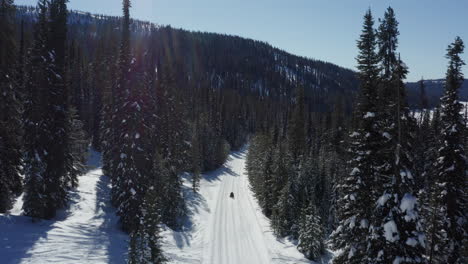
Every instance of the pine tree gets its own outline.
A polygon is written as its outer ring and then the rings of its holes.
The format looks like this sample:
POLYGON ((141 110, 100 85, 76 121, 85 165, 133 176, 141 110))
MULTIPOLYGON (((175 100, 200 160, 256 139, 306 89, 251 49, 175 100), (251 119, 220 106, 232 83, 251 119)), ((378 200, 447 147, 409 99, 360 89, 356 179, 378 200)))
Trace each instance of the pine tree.
POLYGON ((15 8, 12 0, 1 0, 0 3, 0 213, 4 213, 11 208, 15 197, 22 192, 22 180, 20 176, 20 167, 22 162, 21 145, 21 125, 20 84, 17 78, 17 73, 12 65, 18 65, 16 60, 17 50, 15 39, 13 20, 14 20, 15 8))
POLYGON ((273 189, 275 189, 273 175, 274 177, 273 164, 273 153, 272 146, 270 146, 265 154, 266 155, 265 160, 263 171, 263 188, 260 201, 261 206, 266 217, 270 217, 272 213, 275 198, 273 197, 274 193, 273 189))
POLYGON ((46 99, 43 120, 45 127, 43 139, 46 147, 47 154, 44 158, 45 166, 44 178, 46 182, 47 202, 47 208, 46 217, 51 218, 55 216, 56 210, 64 206, 67 201, 67 177, 70 168, 66 165, 72 163, 69 142, 69 132, 71 125, 69 118, 68 107, 68 96, 66 82, 65 62, 66 56, 67 14, 66 0, 52 0, 49 5, 48 32, 48 36, 46 44, 47 48, 47 54, 46 59, 50 64, 46 72, 48 83, 48 87, 44 87, 44 95, 46 99))
POLYGON ((342 252, 334 259, 334 263, 366 263, 366 251, 368 240, 368 231, 370 220, 373 194, 370 189, 379 172, 377 168, 380 162, 376 155, 381 145, 381 138, 378 128, 379 113, 376 105, 378 77, 378 58, 375 52, 376 46, 376 37, 373 27, 374 23, 370 9, 364 16, 364 27, 358 43, 359 53, 357 60, 360 72, 361 86, 360 95, 356 113, 358 121, 357 130, 351 134, 350 153, 350 173, 337 187, 341 196, 338 200, 340 207, 338 211, 338 226, 331 237, 333 248, 342 252))
POLYGON ((389 100, 389 107, 394 109, 394 119, 385 121, 394 125, 390 127, 383 127, 389 141, 390 148, 394 154, 387 161, 388 167, 379 175, 378 182, 382 185, 381 192, 373 213, 373 218, 371 222, 371 238, 368 250, 369 263, 388 263, 397 261, 405 263, 422 263, 425 243, 421 219, 419 213, 419 204, 417 196, 418 189, 415 182, 417 178, 414 166, 414 158, 411 153, 414 140, 411 132, 415 130, 415 122, 410 115, 405 100, 405 85, 403 81, 407 73, 406 67, 398 58, 398 65, 393 66, 394 71, 392 75, 391 86, 398 92, 395 100, 389 100))
POLYGON ((111 167, 113 189, 112 194, 123 229, 130 232, 134 231, 138 226, 138 217, 147 188, 146 183, 152 170, 153 160, 153 129, 152 125, 154 121, 152 113, 152 98, 150 94, 150 88, 145 78, 144 51, 138 50, 135 57, 130 61, 131 54, 130 49, 130 17, 129 10, 131 1, 123 0, 124 17, 122 23, 122 35, 119 64, 119 80, 115 91, 114 108, 114 113, 112 119, 113 131, 116 142, 111 142, 118 145, 110 150, 112 169, 111 167))
POLYGON ((379 49, 378 54, 380 59, 382 71, 382 78, 385 80, 390 80, 392 77, 393 67, 397 65, 397 61, 396 50, 398 46, 398 37, 399 33, 398 28, 398 22, 396 19, 394 11, 391 7, 388 7, 386 11, 379 27, 378 34, 378 43, 379 49))
POLYGON ((299 233, 298 250, 303 253, 307 258, 312 260, 316 260, 323 254, 325 249, 324 236, 324 231, 321 219, 319 214, 315 207, 315 203, 311 201, 309 205, 302 211, 299 233))
POLYGON ((397 55, 396 50, 398 43, 398 26, 393 9, 389 7, 386 12, 378 31, 379 54, 382 67, 381 82, 379 97, 381 117, 379 124, 381 131, 383 145, 378 152, 381 162, 379 172, 372 187, 375 204, 370 225, 370 241, 367 249, 368 263, 389 263, 397 261, 405 263, 423 263, 423 254, 425 242, 419 210, 416 181, 418 176, 415 167, 413 152, 414 134, 416 122, 410 115, 406 100, 404 80, 408 72, 406 66, 397 55))
POLYGON ((144 199, 140 215, 140 220, 137 227, 130 235, 129 250, 129 255, 128 264, 158 264, 166 262, 166 259, 163 254, 160 243, 161 238, 160 233, 160 224, 161 220, 160 209, 161 207, 160 198, 154 185, 149 187, 144 199))
POLYGON ((439 208, 435 213, 435 220, 433 230, 436 236, 432 236, 430 255, 430 263, 448 263, 452 264, 465 263, 466 259, 463 258, 463 245, 467 243, 467 235, 466 230, 467 218, 466 214, 467 204, 466 188, 467 178, 467 163, 463 146, 464 138, 466 127, 464 126, 463 119, 461 112, 462 107, 458 100, 458 92, 463 82, 462 66, 466 65, 460 56, 464 50, 464 43, 458 36, 453 43, 449 45, 446 56, 449 60, 448 69, 446 75, 446 82, 444 95, 441 99, 441 128, 440 141, 441 145, 438 151, 438 158, 435 167, 435 183, 434 190, 435 208, 439 208))
POLYGON ((112 91, 112 99, 110 104, 108 104, 106 110, 112 113, 111 120, 108 125, 105 133, 109 134, 111 142, 107 144, 108 148, 105 152, 105 170, 110 176, 112 180, 112 188, 111 197, 113 205, 117 207, 121 206, 123 193, 129 191, 122 186, 125 180, 122 175, 122 173, 117 171, 120 167, 121 170, 124 164, 122 160, 127 158, 127 153, 122 153, 120 148, 123 144, 123 138, 126 134, 124 130, 126 127, 126 123, 124 106, 129 106, 127 100, 130 95, 129 78, 130 80, 130 59, 131 55, 130 44, 130 10, 131 4, 129 0, 123 0, 122 4, 123 16, 121 24, 121 38, 119 50, 119 56, 117 66, 117 79, 112 91))
POLYGON ((82 121, 78 119, 76 108, 75 110, 72 106, 69 110, 69 116, 68 118, 71 122, 71 127, 68 133, 70 145, 69 154, 70 156, 67 161, 68 174, 65 178, 66 188, 76 188, 78 185, 78 176, 83 174, 85 172, 86 156, 87 151, 88 147, 88 143, 85 132, 83 128, 84 126, 82 121))
POLYGON ((146 183, 152 168, 152 149, 151 142, 152 136, 150 106, 148 89, 140 76, 142 59, 135 59, 130 72, 134 74, 127 85, 132 84, 127 96, 123 101, 121 108, 122 112, 122 123, 119 128, 118 132, 120 136, 119 156, 118 165, 115 171, 115 177, 119 181, 120 193, 118 196, 118 213, 121 218, 122 226, 125 230, 132 231, 136 226, 137 216, 147 188, 146 183))
POLYGON ((24 165, 25 183, 23 211, 26 216, 30 216, 36 218, 44 218, 48 217, 46 210, 48 206, 47 201, 48 194, 46 191, 47 181, 45 177, 46 164, 45 159, 47 152, 44 142, 44 136, 45 126, 43 116, 45 109, 44 89, 48 86, 48 81, 45 72, 48 67, 50 67, 48 60, 46 60, 48 51, 46 45, 48 35, 47 16, 47 0, 42 0, 38 2, 38 8, 39 12, 37 21, 34 27, 34 41, 29 61, 27 66, 28 78, 26 85, 25 107, 24 118, 24 165))

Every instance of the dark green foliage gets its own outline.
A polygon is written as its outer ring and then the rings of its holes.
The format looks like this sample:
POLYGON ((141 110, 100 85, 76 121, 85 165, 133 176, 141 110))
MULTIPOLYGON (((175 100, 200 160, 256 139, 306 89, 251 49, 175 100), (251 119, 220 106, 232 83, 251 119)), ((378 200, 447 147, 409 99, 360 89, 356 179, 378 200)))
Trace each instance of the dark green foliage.
POLYGON ((158 192, 154 185, 149 187, 142 204, 141 214, 139 214, 140 220, 138 225, 130 235, 128 264, 158 264, 166 262, 167 259, 165 258, 161 249, 160 240, 161 239, 159 226, 161 221, 160 209, 161 207, 160 197, 157 192, 158 192))
POLYGON ((324 236, 324 231, 322 222, 319 214, 316 209, 314 204, 310 203, 306 208, 304 208, 301 214, 301 218, 299 235, 298 250, 304 254, 308 259, 317 260, 323 254, 325 249, 324 236))
POLYGON ((357 59, 361 82, 361 88, 356 113, 358 121, 356 129, 350 136, 350 170, 349 174, 339 181, 336 187, 339 194, 337 203, 339 207, 337 211, 338 225, 331 237, 333 248, 341 250, 340 254, 334 259, 334 263, 361 263, 366 257, 368 231, 371 215, 372 200, 373 196, 371 187, 378 174, 377 166, 379 161, 375 156, 380 148, 382 139, 379 132, 378 123, 378 115, 376 103, 378 78, 378 58, 375 52, 376 46, 376 37, 374 33, 372 16, 369 10, 364 17, 364 26, 359 42, 358 40, 359 55, 357 59))
POLYGON ((466 189, 467 177, 467 163, 463 143, 466 129, 461 112, 461 105, 458 101, 458 91, 461 86, 463 79, 462 67, 465 63, 460 56, 464 50, 464 43, 458 36, 447 50, 447 56, 449 63, 446 75, 446 82, 445 93, 441 100, 440 147, 438 151, 438 158, 435 166, 434 185, 432 197, 434 205, 433 217, 431 233, 431 241, 429 255, 431 263, 464 263, 466 259, 466 252, 463 252, 463 247, 466 243, 467 207, 466 189))
POLYGON ((395 66, 398 62, 397 57, 396 50, 398 46, 398 37, 399 33, 398 29, 398 25, 393 8, 388 7, 385 13, 378 30, 378 50, 379 60, 381 64, 382 72, 382 80, 389 80, 392 76, 393 71, 395 66))
POLYGON ((14 200, 22 191, 22 180, 20 176, 20 167, 22 163, 21 144, 21 95, 20 91, 21 85, 18 74, 19 74, 13 66, 17 64, 17 46, 15 41, 14 26, 14 16, 15 8, 12 0, 2 0, 0 3, 0 213, 4 213, 11 208, 14 200))
POLYGON ((47 35, 47 1, 39 1, 38 6, 40 11, 34 31, 34 41, 28 65, 28 79, 26 83, 25 109, 24 116, 24 128, 25 132, 24 139, 24 144, 25 152, 24 157, 25 191, 23 209, 25 215, 37 218, 46 218, 47 201, 46 184, 46 180, 44 174, 46 167, 45 161, 46 149, 44 145, 43 138, 44 124, 42 115, 44 114, 44 101, 42 91, 47 84, 46 75, 44 71, 49 67, 48 61, 41 58, 47 53, 46 47, 47 35))

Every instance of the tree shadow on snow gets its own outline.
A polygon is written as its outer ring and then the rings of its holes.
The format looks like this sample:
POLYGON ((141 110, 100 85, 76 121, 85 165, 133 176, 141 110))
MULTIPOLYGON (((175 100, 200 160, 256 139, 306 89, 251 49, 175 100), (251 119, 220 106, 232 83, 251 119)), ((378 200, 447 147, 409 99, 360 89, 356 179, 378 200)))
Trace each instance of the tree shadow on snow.
POLYGON ((19 216, 3 215, 0 215, 0 255, 1 263, 10 264, 16 264, 21 263, 21 260, 31 257, 31 253, 28 253, 39 240, 43 239, 47 239, 47 232, 51 229, 54 221, 44 220, 40 220, 36 222, 32 222, 32 218, 24 216, 19 216))
POLYGON ((116 214, 116 209, 111 204, 110 190, 111 190, 109 177, 101 175, 96 185, 96 203, 95 218, 98 218, 100 225, 94 239, 95 248, 104 248, 107 253, 108 263, 127 263, 125 262, 128 246, 127 248, 128 235, 120 230, 120 225, 118 216, 116 214))

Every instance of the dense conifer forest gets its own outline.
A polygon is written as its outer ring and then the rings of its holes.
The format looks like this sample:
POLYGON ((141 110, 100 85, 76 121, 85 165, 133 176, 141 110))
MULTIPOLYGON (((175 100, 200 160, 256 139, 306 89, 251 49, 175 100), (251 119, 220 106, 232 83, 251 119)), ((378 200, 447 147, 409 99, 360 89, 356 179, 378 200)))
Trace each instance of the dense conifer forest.
POLYGON ((398 50, 399 22, 393 9, 389 7, 377 22, 370 9, 365 12, 361 34, 357 37, 357 72, 329 63, 292 55, 262 42, 233 36, 183 30, 132 19, 130 0, 122 0, 123 17, 114 17, 67 10, 67 0, 39 0, 36 7, 15 6, 13 0, 0 0, 0 213, 8 213, 22 193, 24 215, 35 221, 54 218, 58 210, 65 207, 84 172, 89 147, 102 154, 102 171, 111 181, 111 201, 120 219, 120 228, 129 234, 128 263, 162 263, 168 261, 161 247, 161 225, 182 231, 188 208, 182 190, 184 172, 191 173, 192 192, 199 192, 202 173, 217 169, 225 163, 230 152, 247 146, 246 170, 251 188, 276 237, 293 239, 301 253, 310 260, 317 260, 332 250, 334 264, 371 263, 405 263, 462 264, 468 262, 467 179, 467 115, 460 101, 460 90, 463 84, 464 42, 457 36, 446 49, 447 69, 440 100, 424 81, 407 86, 405 82, 409 70, 398 50))

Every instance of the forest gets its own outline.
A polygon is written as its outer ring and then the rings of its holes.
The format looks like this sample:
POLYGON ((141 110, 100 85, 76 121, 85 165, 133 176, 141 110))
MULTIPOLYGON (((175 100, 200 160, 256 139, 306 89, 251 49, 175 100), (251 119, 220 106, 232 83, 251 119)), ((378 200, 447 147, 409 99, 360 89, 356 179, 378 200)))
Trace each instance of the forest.
POLYGON ((464 41, 457 36, 446 48, 447 70, 439 92, 427 88, 424 80, 408 85, 405 81, 409 71, 398 50, 399 24, 394 10, 389 6, 377 24, 370 9, 365 12, 361 34, 357 37, 356 72, 330 63, 293 55, 264 42, 228 35, 189 31, 132 19, 130 0, 122 0, 123 17, 115 17, 67 10, 67 0, 38 0, 36 7, 16 6, 13 0, 0 0, 0 213, 8 213, 21 194, 23 214, 35 222, 56 217, 57 211, 67 206, 72 191, 77 188, 80 176, 87 172, 86 162, 90 148, 102 154, 102 171, 111 181, 111 202, 120 220, 119 228, 129 235, 127 263, 163 263, 169 261, 161 246, 161 225, 181 231, 189 213, 183 191, 183 173, 190 173, 192 191, 197 194, 204 174, 222 167, 232 152, 247 147, 246 170, 251 189, 275 236, 296 241, 297 249, 309 260, 318 260, 328 252, 333 252, 332 264, 371 263, 405 263, 462 264, 468 262, 467 180, 468 110, 461 100, 460 90, 464 84, 463 65, 464 41))

